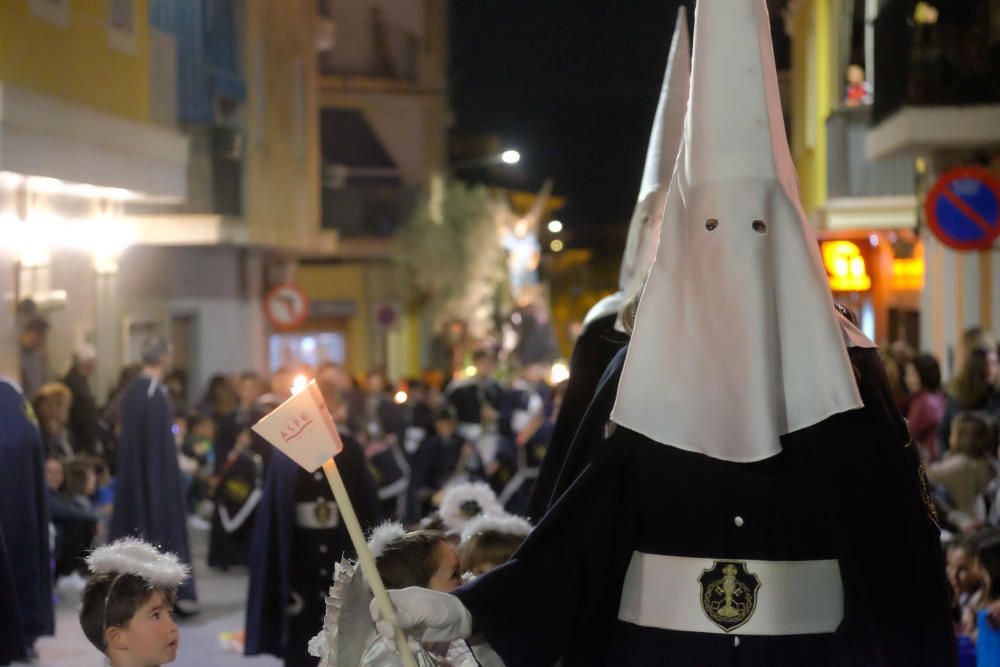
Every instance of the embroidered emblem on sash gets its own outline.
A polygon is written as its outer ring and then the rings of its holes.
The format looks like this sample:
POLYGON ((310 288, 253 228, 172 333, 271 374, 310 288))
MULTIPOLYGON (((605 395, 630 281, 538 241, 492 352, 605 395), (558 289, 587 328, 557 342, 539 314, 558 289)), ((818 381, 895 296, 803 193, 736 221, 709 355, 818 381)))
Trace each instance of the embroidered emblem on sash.
POLYGON ((318 499, 314 511, 314 515, 318 523, 322 526, 327 526, 332 515, 332 509, 329 503, 324 499, 318 499))
POLYGON ((755 612, 757 600, 757 593, 761 585, 758 576, 747 569, 746 563, 739 561, 715 561, 712 567, 703 571, 699 579, 701 590, 701 606, 708 619, 725 632, 729 632, 747 623, 755 612))

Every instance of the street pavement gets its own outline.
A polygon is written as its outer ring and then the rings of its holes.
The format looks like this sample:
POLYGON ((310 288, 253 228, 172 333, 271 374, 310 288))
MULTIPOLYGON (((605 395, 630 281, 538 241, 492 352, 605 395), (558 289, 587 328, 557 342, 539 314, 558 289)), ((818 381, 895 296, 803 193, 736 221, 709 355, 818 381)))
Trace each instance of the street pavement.
MULTIPOLYGON (((191 529, 190 533, 201 613, 190 619, 178 621, 181 637, 177 659, 172 665, 178 667, 279 667, 281 662, 269 656, 249 658, 225 651, 220 640, 220 633, 237 631, 243 628, 248 577, 244 567, 224 573, 206 567, 207 543, 207 531, 191 529)), ((101 667, 103 658, 83 635, 77 616, 81 593, 64 588, 59 589, 56 611, 56 636, 39 639, 36 646, 40 658, 31 665, 35 667, 101 667)))

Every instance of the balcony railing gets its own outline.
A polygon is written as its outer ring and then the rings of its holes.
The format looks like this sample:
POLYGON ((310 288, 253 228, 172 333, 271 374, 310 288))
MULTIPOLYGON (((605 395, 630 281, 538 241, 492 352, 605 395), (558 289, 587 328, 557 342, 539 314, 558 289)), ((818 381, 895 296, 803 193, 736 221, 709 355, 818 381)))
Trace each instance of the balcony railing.
POLYGON ((334 21, 331 30, 331 36, 324 39, 323 47, 319 54, 319 69, 321 75, 356 76, 396 81, 417 82, 420 74, 420 54, 421 42, 418 35, 391 25, 376 22, 370 18, 362 25, 348 31, 334 21))
POLYGON ((919 3, 915 0, 887 0, 875 21, 875 71, 873 120, 879 123, 905 106, 962 106, 1000 103, 1000 38, 995 27, 1000 19, 1000 5, 989 0, 952 0, 919 3))
POLYGON ((342 237, 372 237, 389 238, 408 220, 418 199, 418 188, 409 186, 374 185, 349 185, 337 188, 323 186, 322 194, 322 228, 337 230, 342 237))
POLYGON ((913 162, 905 158, 893 158, 872 162, 866 158, 866 138, 869 131, 871 112, 870 107, 857 107, 835 110, 827 119, 828 165, 828 198, 914 195, 916 191, 913 162))

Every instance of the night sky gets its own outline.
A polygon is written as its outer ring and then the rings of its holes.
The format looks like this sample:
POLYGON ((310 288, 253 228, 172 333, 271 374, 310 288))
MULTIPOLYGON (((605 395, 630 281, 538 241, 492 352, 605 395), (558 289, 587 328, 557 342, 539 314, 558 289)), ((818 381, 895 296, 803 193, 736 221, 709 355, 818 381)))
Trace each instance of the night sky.
MULTIPOLYGON (((594 245, 596 225, 627 225, 636 199, 648 139, 679 4, 693 10, 694 0, 632 0, 620 3, 603 0, 452 0, 450 7, 451 52, 450 75, 453 135, 495 134, 523 153, 520 165, 473 176, 495 184, 535 190, 548 175, 555 179, 555 193, 569 197, 569 205, 558 214, 579 244, 594 245)), ((783 47, 776 45, 781 61, 783 47)))

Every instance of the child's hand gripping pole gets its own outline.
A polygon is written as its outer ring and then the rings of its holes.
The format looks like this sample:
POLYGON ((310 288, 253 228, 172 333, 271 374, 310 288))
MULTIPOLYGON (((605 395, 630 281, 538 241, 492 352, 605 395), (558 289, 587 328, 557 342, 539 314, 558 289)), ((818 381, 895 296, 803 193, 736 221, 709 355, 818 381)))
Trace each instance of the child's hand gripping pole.
MULTIPOLYGON (((334 459, 344 447, 316 383, 312 381, 305 388, 259 421, 252 429, 311 473, 322 467, 359 559, 359 564, 372 590, 376 603, 385 619, 395 625, 395 611, 376 566, 334 459)), ((394 640, 404 667, 418 667, 402 629, 395 628, 394 640)))

